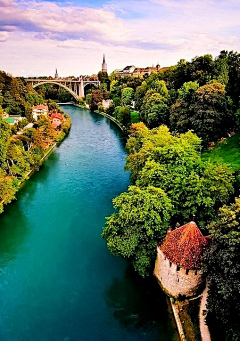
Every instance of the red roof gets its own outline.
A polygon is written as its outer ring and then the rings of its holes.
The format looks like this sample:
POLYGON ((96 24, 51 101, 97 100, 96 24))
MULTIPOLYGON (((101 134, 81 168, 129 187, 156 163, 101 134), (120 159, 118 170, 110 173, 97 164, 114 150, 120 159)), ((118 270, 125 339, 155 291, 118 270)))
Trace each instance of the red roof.
POLYGON ((63 118, 63 116, 59 113, 55 113, 51 115, 51 120, 53 120, 54 118, 58 118, 56 119, 62 120, 63 118))
POLYGON ((56 123, 52 123, 52 126, 55 130, 58 126, 58 124, 56 123))
POLYGON ((207 246, 208 242, 208 238, 203 236, 197 225, 193 222, 189 222, 189 223, 185 225, 172 231, 173 232, 168 232, 160 248, 164 254, 169 260, 171 262, 177 264, 177 265, 186 269, 197 269, 201 268, 201 261, 203 250, 207 246))
POLYGON ((44 110, 42 109, 48 110, 48 106, 46 105, 36 105, 38 106, 34 106, 33 105, 32 110, 36 109, 39 110, 44 110))

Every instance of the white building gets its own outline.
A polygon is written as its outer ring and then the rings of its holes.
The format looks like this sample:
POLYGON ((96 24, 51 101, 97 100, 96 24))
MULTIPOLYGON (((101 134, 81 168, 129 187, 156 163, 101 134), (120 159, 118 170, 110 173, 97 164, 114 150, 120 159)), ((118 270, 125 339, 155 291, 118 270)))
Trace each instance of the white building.
POLYGON ((32 115, 34 120, 37 120, 39 116, 43 115, 46 116, 47 116, 48 112, 48 106, 46 105, 36 105, 38 106, 33 106, 32 109, 32 115))

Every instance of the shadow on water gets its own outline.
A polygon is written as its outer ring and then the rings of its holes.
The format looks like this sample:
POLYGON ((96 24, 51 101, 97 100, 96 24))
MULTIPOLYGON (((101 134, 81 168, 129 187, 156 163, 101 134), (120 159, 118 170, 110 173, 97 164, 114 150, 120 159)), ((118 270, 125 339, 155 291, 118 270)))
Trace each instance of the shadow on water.
POLYGON ((153 336, 155 334, 154 340, 165 341, 170 341, 169 336, 172 333, 171 341, 177 341, 179 340, 174 320, 168 306, 168 303, 165 295, 160 288, 155 278, 152 277, 144 279, 134 273, 133 268, 128 267, 123 279, 117 279, 115 278, 112 284, 105 293, 106 297, 105 298, 108 305, 111 309, 114 317, 125 328, 129 331, 141 330, 143 336, 142 340, 148 340, 149 335, 153 336))
POLYGON ((97 124, 98 124, 104 121, 104 124, 107 124, 110 129, 114 131, 115 135, 117 135, 119 139, 119 142, 122 148, 125 149, 125 147, 127 140, 120 128, 112 121, 108 118, 96 113, 92 112, 90 112, 91 117, 93 122, 97 124))
POLYGON ((7 263, 15 258, 18 253, 28 234, 29 233, 31 224, 28 219, 24 212, 22 205, 22 201, 27 208, 30 205, 32 201, 40 182, 45 182, 51 169, 52 165, 58 161, 59 157, 56 153, 53 153, 45 162, 40 168, 40 172, 36 171, 31 177, 30 179, 25 182, 19 191, 16 195, 16 200, 9 204, 4 207, 4 212, 0 216, 0 267, 5 267, 7 263))
POLYGON ((5 212, 1 215, 0 220, 0 267, 4 267, 10 261, 15 258, 29 231, 29 225, 26 217, 21 210, 20 203, 16 201, 9 205, 5 208, 5 212), (12 224, 12 222, 13 221, 16 223, 12 224))

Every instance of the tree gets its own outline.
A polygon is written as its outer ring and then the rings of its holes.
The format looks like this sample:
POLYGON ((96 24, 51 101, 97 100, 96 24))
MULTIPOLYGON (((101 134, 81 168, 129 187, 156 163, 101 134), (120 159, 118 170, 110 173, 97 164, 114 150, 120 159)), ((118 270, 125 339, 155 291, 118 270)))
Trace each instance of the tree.
POLYGON ((183 133, 187 131, 192 129, 191 119, 192 115, 192 113, 190 109, 190 105, 194 102, 194 96, 196 91, 199 87, 199 84, 196 82, 189 81, 191 82, 185 82, 179 90, 178 88, 178 97, 175 103, 171 106, 170 113, 170 126, 172 131, 177 131, 181 133, 183 133))
POLYGON ((134 99, 135 101, 135 108, 138 110, 140 110, 141 107, 143 102, 143 99, 147 91, 147 85, 146 81, 143 81, 140 87, 139 85, 136 90, 134 99))
POLYGON ((126 107, 121 107, 119 106, 115 108, 114 115, 118 121, 119 121, 122 126, 127 127, 128 127, 131 121, 131 116, 129 107, 125 106, 126 107))
POLYGON ((143 122, 150 128, 156 127, 162 124, 166 124, 168 123, 169 113, 169 109, 167 104, 166 103, 166 99, 161 95, 153 90, 149 90, 146 94, 144 98, 143 103, 141 107, 140 117, 143 122))
POLYGON ((168 90, 166 84, 164 80, 157 80, 153 81, 151 85, 151 89, 155 90, 158 93, 163 97, 166 98, 168 97, 168 90))
POLYGON ((122 90, 121 98, 122 106, 132 106, 133 97, 134 93, 134 90, 132 88, 128 87, 127 87, 122 90))
POLYGON ((7 147, 8 139, 10 138, 11 134, 11 130, 9 124, 5 122, 0 118, 0 169, 6 170, 6 161, 7 147))
POLYGON ((17 188, 14 183, 14 179, 12 177, 8 176, 2 176, 2 174, 0 174, 0 213, 4 212, 3 211, 3 203, 6 204, 11 202, 15 197, 15 195, 17 188))
POLYGON ((240 330, 239 326, 240 314, 240 198, 237 198, 234 204, 220 208, 217 219, 207 227, 211 237, 211 241, 210 246, 205 255, 204 263, 205 265, 205 273, 207 274, 209 285, 209 291, 207 305, 210 312, 210 316, 212 315, 221 331, 222 340, 230 341, 235 340, 240 340, 240 330))
POLYGON ((180 132, 185 132, 190 129, 194 131, 203 141, 203 145, 207 146, 210 141, 216 141, 223 136, 225 136, 236 126, 232 107, 232 100, 226 95, 225 86, 222 84, 214 81, 194 90, 197 86, 197 83, 193 82, 185 83, 179 90, 179 95, 180 97, 175 104, 171 107, 170 118, 171 129, 180 132))
POLYGON ((103 94, 101 90, 99 89, 95 89, 97 90, 92 90, 91 96, 92 94, 92 100, 90 106, 91 110, 96 110, 98 107, 98 103, 102 103, 103 98, 103 94))
POLYGON ((192 94, 199 88, 199 84, 197 82, 193 82, 191 81, 189 82, 185 82, 182 86, 178 91, 178 96, 180 100, 190 100, 191 102, 192 94))
POLYGON ((90 93, 86 95, 86 102, 89 106, 91 104, 92 100, 92 96, 90 93))
POLYGON ((171 202, 163 190, 156 188, 150 186, 144 189, 137 188, 136 186, 130 186, 127 192, 123 193, 118 197, 113 200, 114 207, 117 211, 107 218, 106 226, 103 230, 102 237, 107 241, 107 245, 111 253, 115 255, 120 255, 130 260, 136 270, 140 275, 145 276, 149 273, 149 270, 156 255, 156 251, 157 241, 161 239, 165 234, 167 229, 173 208, 171 202))
POLYGON ((215 165, 208 163, 202 161, 200 153, 201 142, 199 138, 190 131, 179 136, 175 136, 171 135, 167 127, 162 126, 158 128, 148 131, 144 127, 140 130, 134 132, 134 136, 131 136, 127 143, 127 147, 130 154, 127 158, 126 168, 131 171, 131 177, 133 181, 138 187, 143 188, 147 186, 153 186, 162 189, 168 196, 174 206, 173 214, 171 219, 174 224, 177 221, 184 222, 192 219, 193 213, 200 226, 205 226, 206 222, 210 221, 214 212, 225 203, 227 203, 233 191, 233 178, 231 169, 226 165, 215 165))
POLYGON ((205 85, 197 89, 194 97, 194 101, 191 105, 190 110, 192 112, 191 121, 191 127, 203 140, 206 144, 210 141, 215 141, 225 135, 234 128, 234 117, 233 113, 231 109, 232 103, 230 99, 226 95, 225 87, 220 83, 214 82, 205 85))
POLYGON ((101 83, 105 83, 109 84, 110 83, 108 75, 109 74, 105 71, 99 71, 98 74, 98 79, 101 83))

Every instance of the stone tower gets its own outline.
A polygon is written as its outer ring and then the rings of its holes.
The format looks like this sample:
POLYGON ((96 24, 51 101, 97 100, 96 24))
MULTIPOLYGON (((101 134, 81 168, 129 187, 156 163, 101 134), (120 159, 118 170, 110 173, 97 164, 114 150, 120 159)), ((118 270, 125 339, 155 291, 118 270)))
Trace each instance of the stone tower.
POLYGON ((55 77, 55 79, 58 79, 59 78, 58 73, 56 68, 55 77))
POLYGON ((172 297, 177 298, 180 296, 190 297, 196 295, 204 279, 202 275, 201 264, 202 254, 208 243, 208 237, 204 237, 194 221, 189 223, 170 232, 168 232, 161 245, 157 247, 157 256, 154 273, 165 293, 172 297))
POLYGON ((102 69, 103 72, 107 72, 107 65, 105 61, 105 54, 103 54, 103 58, 102 69))

